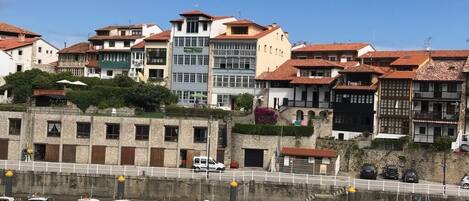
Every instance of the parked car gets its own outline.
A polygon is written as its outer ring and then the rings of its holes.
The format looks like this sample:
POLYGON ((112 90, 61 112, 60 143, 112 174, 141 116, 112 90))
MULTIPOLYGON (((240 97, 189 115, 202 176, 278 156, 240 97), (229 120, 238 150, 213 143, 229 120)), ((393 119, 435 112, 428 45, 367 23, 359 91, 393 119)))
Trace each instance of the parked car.
MULTIPOLYGON (((207 169, 207 157, 205 156, 197 156, 193 158, 193 167, 191 167, 197 171, 205 170, 204 171, 208 170, 207 169)), ((209 171, 213 171, 215 170, 220 171, 225 170, 225 165, 222 163, 216 161, 212 158, 209 158, 208 162, 209 166, 209 171)))
POLYGON ((361 169, 360 176, 361 179, 369 179, 376 180, 377 176, 377 170, 375 166, 371 164, 364 164, 361 169))
POLYGON ((461 180, 460 184, 461 188, 465 189, 469 189, 469 175, 465 174, 461 179, 461 180))
POLYGON ((383 169, 383 178, 386 179, 391 179, 398 180, 399 178, 398 167, 395 165, 386 165, 383 169))
POLYGON ((416 170, 412 169, 408 169, 404 171, 402 176, 402 180, 403 182, 412 183, 417 183, 419 182, 419 178, 417 173, 416 170))

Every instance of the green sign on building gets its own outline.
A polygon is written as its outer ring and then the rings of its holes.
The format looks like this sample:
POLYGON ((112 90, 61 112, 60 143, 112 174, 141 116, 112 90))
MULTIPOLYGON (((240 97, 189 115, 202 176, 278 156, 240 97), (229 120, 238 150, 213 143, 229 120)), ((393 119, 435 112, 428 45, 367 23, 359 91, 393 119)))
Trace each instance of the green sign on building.
POLYGON ((184 47, 184 52, 187 53, 202 53, 202 51, 203 49, 199 47, 184 47))

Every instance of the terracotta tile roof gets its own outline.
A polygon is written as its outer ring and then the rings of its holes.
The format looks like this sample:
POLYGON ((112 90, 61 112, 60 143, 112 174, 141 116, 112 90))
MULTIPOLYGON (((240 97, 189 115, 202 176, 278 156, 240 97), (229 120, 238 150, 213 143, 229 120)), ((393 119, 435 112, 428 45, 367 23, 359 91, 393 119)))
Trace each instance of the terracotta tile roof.
MULTIPOLYGON (((128 25, 111 25, 101 28, 94 30, 97 31, 110 31, 116 29, 141 29, 145 24, 130 24, 128 25)), ((155 26, 155 24, 151 23, 150 24, 146 24, 147 26, 152 27, 150 26, 155 26)))
POLYGON ((143 39, 142 41, 132 46, 131 49, 144 49, 145 45, 145 41, 143 39))
POLYGON ((416 76, 416 72, 414 71, 394 71, 387 74, 385 75, 380 78, 381 79, 407 79, 411 80, 412 79, 416 76))
POLYGON ((132 50, 128 49, 98 49, 97 52, 129 52, 132 50))
POLYGON ((214 38, 216 40, 245 40, 250 39, 250 40, 262 38, 264 36, 280 28, 278 25, 277 27, 273 27, 269 29, 267 29, 255 35, 226 35, 226 33, 219 35, 214 38))
POLYGON ((203 16, 208 18, 212 18, 212 16, 202 12, 203 11, 197 10, 190 10, 192 11, 187 11, 180 14, 182 16, 203 16))
POLYGON ((223 23, 226 25, 230 25, 234 26, 239 25, 254 25, 262 29, 267 29, 267 27, 260 25, 250 20, 244 19, 240 19, 242 20, 237 20, 229 22, 223 23))
POLYGON ((18 38, 10 38, 8 39, 0 40, 0 50, 4 50, 5 51, 15 49, 17 48, 26 46, 31 45, 36 41, 40 39, 41 38, 26 38, 23 40, 22 40, 18 38))
POLYGON ((89 51, 91 48, 90 44, 87 42, 81 42, 76 44, 75 44, 69 47, 63 49, 58 52, 59 54, 70 53, 83 53, 83 54, 89 51))
POLYGON ((256 79, 261 80, 285 80, 289 81, 296 77, 297 69, 293 65, 299 61, 298 59, 290 59, 285 62, 278 67, 278 68, 271 72, 266 72, 262 74, 256 79))
POLYGON ((414 55, 407 55, 399 57, 398 59, 391 63, 391 66, 419 66, 423 64, 429 60, 429 56, 425 54, 416 54, 414 55))
POLYGON ((378 85, 376 84, 363 86, 355 85, 345 85, 341 84, 343 85, 338 85, 333 88, 336 90, 355 90, 372 91, 376 91, 378 89, 378 85))
POLYGON ((340 65, 344 66, 346 68, 354 67, 360 65, 360 62, 356 61, 348 61, 346 62, 340 62, 340 65))
POLYGON ((357 51, 369 45, 368 43, 333 43, 331 44, 311 44, 307 45, 304 47, 293 50, 295 52, 305 52, 324 51, 357 51))
POLYGON ((336 77, 328 77, 318 78, 300 77, 295 77, 289 82, 292 84, 302 84, 319 85, 329 85, 333 83, 336 79, 336 77))
POLYGON ((283 155, 290 156, 295 156, 314 157, 334 158, 337 156, 337 152, 335 150, 325 149, 302 148, 284 147, 283 147, 281 152, 283 155))
POLYGON ((102 40, 134 40, 139 39, 145 37, 143 36, 130 36, 132 35, 126 36, 100 36, 96 35, 89 38, 89 41, 102 40))
POLYGON ((365 64, 361 64, 358 66, 350 67, 346 69, 339 71, 339 73, 372 73, 381 74, 381 75, 386 73, 391 70, 390 69, 386 67, 381 67, 373 66, 365 64))
POLYGON ((98 68, 99 67, 98 62, 98 60, 88 60, 88 63, 85 65, 88 67, 94 68, 98 68))
POLYGON ((318 67, 325 68, 323 67, 338 68, 345 68, 347 67, 341 64, 343 63, 335 62, 331 61, 322 59, 295 59, 297 60, 293 65, 294 67, 299 68, 305 68, 318 67))
POLYGON ((220 20, 228 18, 232 18, 234 16, 212 16, 212 20, 220 20))
MULTIPOLYGON (((397 58, 402 57, 408 55, 430 55, 429 51, 421 50, 400 50, 398 51, 379 51, 369 52, 359 57, 360 58, 397 58)), ((469 50, 432 50, 431 52, 431 57, 436 58, 454 58, 465 57, 469 57, 469 50)))
POLYGON ((166 30, 162 32, 157 34, 152 35, 144 39, 146 41, 169 41, 171 36, 171 30, 166 30))
POLYGON ((419 67, 416 71, 416 75, 414 80, 429 81, 460 81, 464 79, 462 72, 466 61, 456 60, 431 60, 423 66, 419 67))
POLYGON ((44 89, 34 89, 32 95, 35 96, 52 95, 56 95, 65 96, 65 90, 60 90, 44 89))
POLYGON ((0 32, 5 32, 19 34, 24 34, 30 37, 39 37, 42 36, 33 32, 16 26, 9 24, 8 24, 4 22, 0 22, 0 32))
POLYGON ((465 64, 463 68, 463 72, 467 73, 468 71, 469 73, 469 56, 466 60, 465 64))

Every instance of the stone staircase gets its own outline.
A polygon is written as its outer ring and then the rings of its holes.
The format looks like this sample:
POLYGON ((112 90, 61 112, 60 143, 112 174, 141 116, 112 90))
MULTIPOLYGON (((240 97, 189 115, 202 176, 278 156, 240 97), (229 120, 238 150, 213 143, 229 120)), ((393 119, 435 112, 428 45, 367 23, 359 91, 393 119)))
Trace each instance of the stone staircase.
POLYGON ((344 188, 338 188, 340 189, 335 189, 335 190, 328 194, 321 193, 315 194, 313 194, 309 196, 305 199, 302 201, 313 201, 317 199, 332 199, 337 197, 338 196, 342 195, 346 193, 346 189, 344 188))

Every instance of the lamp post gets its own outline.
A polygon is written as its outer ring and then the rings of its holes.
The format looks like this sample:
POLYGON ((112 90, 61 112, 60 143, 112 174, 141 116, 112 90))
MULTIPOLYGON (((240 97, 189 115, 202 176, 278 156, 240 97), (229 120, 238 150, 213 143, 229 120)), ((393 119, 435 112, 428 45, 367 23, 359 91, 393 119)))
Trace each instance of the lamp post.
POLYGON ((211 126, 212 116, 210 115, 208 120, 207 133, 207 158, 206 163, 207 161, 206 174, 206 179, 209 179, 210 157, 210 140, 211 126))

